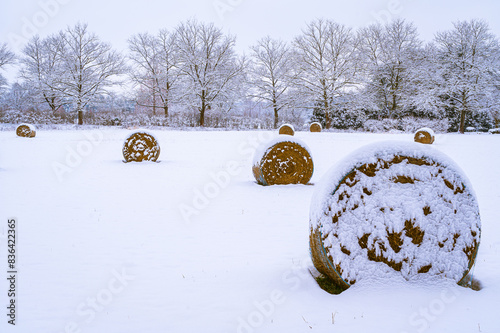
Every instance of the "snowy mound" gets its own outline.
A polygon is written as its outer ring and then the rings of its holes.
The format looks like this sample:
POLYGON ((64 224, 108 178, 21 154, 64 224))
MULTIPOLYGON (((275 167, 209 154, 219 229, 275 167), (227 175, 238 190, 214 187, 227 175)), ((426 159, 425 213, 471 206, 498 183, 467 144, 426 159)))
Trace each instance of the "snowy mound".
POLYGON ((29 137, 29 138, 37 136, 36 135, 36 130, 34 126, 30 124, 22 123, 16 129, 16 135, 22 137, 29 137))
POLYGON ((435 135, 433 130, 429 128, 425 127, 421 128, 417 131, 416 132, 414 136, 414 141, 420 143, 427 144, 431 144, 433 143, 435 139, 435 135))
POLYGON ((411 280, 437 276, 449 278, 459 283, 466 277, 474 262, 480 240, 480 219, 478 205, 470 183, 458 166, 446 156, 428 147, 413 143, 386 142, 370 145, 351 154, 325 175, 313 197, 310 212, 310 245, 312 258, 317 269, 345 289, 357 281, 375 277, 411 280))
POLYGON ((291 184, 307 184, 312 176, 314 168, 310 150, 303 141, 287 135, 288 136, 280 136, 263 145, 259 146, 254 155, 253 166, 253 173, 257 182, 262 185, 291 184))
POLYGON ((295 132, 293 125, 289 124, 284 124, 279 127, 279 131, 278 131, 280 135, 289 135, 293 136, 295 132))
POLYGON ((126 162, 130 162, 135 161, 135 162, 150 161, 157 161, 160 153, 160 147, 157 140, 153 134, 147 131, 143 130, 138 130, 133 133, 127 137, 124 143, 122 151, 124 158, 126 162))

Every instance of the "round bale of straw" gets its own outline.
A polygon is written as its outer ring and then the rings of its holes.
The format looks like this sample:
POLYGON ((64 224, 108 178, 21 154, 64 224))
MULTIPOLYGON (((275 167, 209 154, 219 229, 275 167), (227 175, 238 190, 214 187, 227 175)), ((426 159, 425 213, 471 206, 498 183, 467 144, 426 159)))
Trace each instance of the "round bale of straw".
POLYGON ((419 143, 426 144, 431 144, 434 142, 435 138, 434 132, 432 129, 428 128, 421 128, 415 133, 414 137, 414 141, 419 143))
POLYGON ((481 225, 477 201, 469 181, 457 165, 443 154, 415 143, 386 142, 369 145, 348 156, 325 175, 313 196, 310 213, 310 251, 315 268, 341 289, 345 290, 358 281, 374 278, 415 280, 445 278, 453 280, 463 285, 469 281, 468 274, 474 264, 480 241, 481 225))
POLYGON ((313 122, 312 124, 311 122, 310 128, 310 132, 320 132, 322 131, 322 127, 320 123, 318 122, 313 122))
POLYGON ((20 124, 16 129, 16 135, 21 137, 25 137, 32 138, 36 136, 36 130, 34 126, 30 124, 22 123, 24 124, 20 124))
POLYGON ((305 184, 307 184, 312 176, 314 168, 313 162, 310 151, 306 144, 300 140, 287 136, 280 136, 267 143, 260 146, 257 150, 254 156, 253 168, 252 168, 254 176, 258 184, 263 185, 305 184))
POLYGON ((295 131, 293 125, 289 124, 284 124, 279 127, 279 134, 282 135, 287 135, 294 136, 295 131))
POLYGON ((124 143, 122 151, 124 156, 125 162, 133 162, 151 161, 155 162, 158 158, 160 153, 160 148, 159 144, 154 135, 150 133, 143 130, 140 130, 135 132, 128 136, 124 143))

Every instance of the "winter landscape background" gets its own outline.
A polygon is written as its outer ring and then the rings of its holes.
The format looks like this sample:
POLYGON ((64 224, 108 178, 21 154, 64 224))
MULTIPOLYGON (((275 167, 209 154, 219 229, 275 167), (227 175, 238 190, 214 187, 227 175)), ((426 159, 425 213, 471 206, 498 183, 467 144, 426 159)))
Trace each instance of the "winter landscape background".
POLYGON ((4 3, 0 9, 0 265, 0 332, 46 333, 227 332, 407 332, 499 332, 497 314, 500 303, 500 228, 498 224, 500 136, 486 133, 500 127, 500 37, 499 6, 497 0, 459 1, 402 0, 336 1, 196 0, 181 2, 152 0, 145 3, 124 1, 30 0, 4 3), (310 199, 327 171, 355 150, 372 143, 390 140, 412 142, 415 129, 429 127, 436 131, 436 143, 426 148, 443 152, 457 163, 472 183, 479 204, 482 225, 481 242, 472 276, 482 285, 479 292, 448 281, 425 280, 412 283, 374 279, 358 283, 338 296, 323 291, 313 277, 308 243, 310 199), (285 122, 294 125, 297 137, 310 146, 315 170, 309 185, 257 186, 251 170, 255 148, 277 136, 276 128, 285 122), (145 127, 156 136, 161 147, 159 162, 123 163, 122 149, 125 138, 137 127, 145 127), (17 221, 17 325, 8 324, 7 222, 11 217, 17 221), (37 127, 35 138, 16 138, 15 127, 24 121, 37 127), (315 120, 323 123, 322 133, 310 133, 307 126, 315 120))

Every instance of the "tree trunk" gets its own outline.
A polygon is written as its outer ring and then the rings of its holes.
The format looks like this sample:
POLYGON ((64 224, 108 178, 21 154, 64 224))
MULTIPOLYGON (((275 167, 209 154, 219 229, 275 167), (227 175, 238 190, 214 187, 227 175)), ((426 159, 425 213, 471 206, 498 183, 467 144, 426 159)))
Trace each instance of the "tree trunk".
POLYGON ((276 100, 274 99, 273 100, 274 119, 274 129, 277 129, 279 120, 278 117, 278 109, 276 104, 276 100))
POLYGON ((78 101, 77 104, 78 120, 78 125, 83 125, 83 111, 81 107, 81 101, 78 101))
POLYGON ((168 105, 164 105, 164 115, 166 119, 168 117, 169 109, 168 105))
POLYGON ((206 101, 205 94, 205 90, 202 90, 201 101, 201 108, 199 108, 200 114, 200 118, 199 123, 200 127, 204 127, 204 117, 207 106, 206 101))
POLYGON ((461 112, 460 125, 459 132, 462 134, 464 134, 465 130, 465 122, 466 110, 464 109, 463 108, 461 112))
POLYGON ((329 112, 329 107, 328 102, 325 98, 324 104, 325 120, 325 128, 328 129, 330 128, 331 124, 329 112))

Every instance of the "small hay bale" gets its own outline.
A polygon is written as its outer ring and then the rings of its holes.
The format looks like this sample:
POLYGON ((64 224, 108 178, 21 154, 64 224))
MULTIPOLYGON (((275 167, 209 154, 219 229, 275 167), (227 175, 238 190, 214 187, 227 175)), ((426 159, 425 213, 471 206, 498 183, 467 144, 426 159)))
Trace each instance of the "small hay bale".
POLYGON ((320 123, 318 122, 313 122, 312 124, 311 122, 310 128, 310 132, 320 132, 322 131, 322 127, 320 123))
POLYGON ((265 144, 261 145, 254 155, 253 172, 255 178, 258 184, 262 185, 307 184, 312 176, 314 168, 313 162, 309 148, 302 141, 295 138, 281 136, 265 144))
POLYGON ((435 140, 435 135, 433 130, 429 128, 421 128, 415 133, 414 137, 414 141, 419 143, 426 144, 432 144, 435 140))
POLYGON ((289 124, 284 124, 280 126, 279 130, 279 134, 282 135, 287 135, 294 136, 295 131, 293 126, 289 124))
POLYGON ((122 151, 124 156, 125 162, 131 162, 133 161, 138 162, 147 161, 151 161, 155 162, 158 158, 160 153, 160 147, 157 140, 151 133, 141 130, 133 133, 125 140, 122 151))
POLYGON ((20 124, 16 129, 16 135, 21 137, 25 137, 32 138, 36 136, 36 130, 34 126, 30 124, 28 124, 22 123, 24 124, 20 124))
POLYGON ((345 290, 358 281, 374 278, 415 280, 419 279, 444 278, 451 279, 462 285, 467 281, 468 274, 474 264, 480 241, 481 225, 478 205, 470 183, 467 178, 456 164, 441 153, 414 143, 387 142, 369 145, 350 155, 325 175, 313 196, 310 213, 310 250, 313 262, 317 270, 332 280, 336 285, 345 290))

